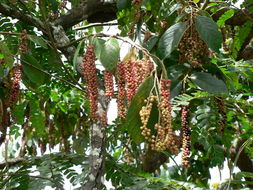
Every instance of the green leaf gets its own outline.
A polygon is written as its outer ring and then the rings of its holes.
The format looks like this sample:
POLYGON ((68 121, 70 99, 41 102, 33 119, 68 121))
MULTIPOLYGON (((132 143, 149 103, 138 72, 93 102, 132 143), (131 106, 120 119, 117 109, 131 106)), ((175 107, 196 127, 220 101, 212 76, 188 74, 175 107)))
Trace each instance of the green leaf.
POLYGON ((31 126, 35 129, 36 133, 39 137, 42 137, 45 133, 45 118, 41 112, 41 110, 40 110, 38 101, 37 101, 33 100, 35 101, 30 102, 30 110, 31 116, 30 120, 32 124, 31 126))
MULTIPOLYGON (((134 96, 127 113, 126 120, 124 124, 124 128, 128 131, 131 137, 136 143, 140 143, 144 141, 144 139, 141 133, 140 127, 142 126, 139 113, 142 107, 147 104, 144 101, 149 95, 152 88, 154 84, 153 81, 153 77, 148 77, 144 82, 139 88, 135 96, 134 96)), ((147 126, 148 128, 152 129, 157 121, 158 112, 155 108, 155 106, 153 106, 150 116, 149 122, 147 126)))
POLYGON ((175 24, 166 30, 164 34, 161 37, 158 43, 158 53, 161 58, 164 59, 170 55, 173 50, 177 47, 186 29, 186 24, 185 22, 181 22, 176 24, 175 24))
POLYGON ((129 0, 117 0, 117 7, 119 11, 128 8, 126 7, 130 7, 131 3, 131 1, 129 0))
POLYGON ((109 71, 113 72, 116 68, 117 63, 119 60, 120 52, 120 48, 117 40, 113 38, 111 38, 104 44, 101 50, 100 59, 101 62, 104 67, 109 71))
POLYGON ((145 48, 149 51, 151 51, 153 49, 157 42, 159 38, 156 36, 152 36, 149 40, 144 43, 143 46, 145 48))
POLYGON ((11 52, 8 47, 4 42, 0 41, 0 54, 1 52, 4 56, 4 59, 6 66, 7 64, 10 69, 13 65, 14 59, 14 58, 11 52))
POLYGON ((196 19, 196 29, 201 38, 203 39, 208 46, 208 47, 212 49, 213 51, 218 52, 221 47, 222 39, 222 35, 220 31, 219 32, 217 24, 212 20, 212 19, 205 16, 197 16, 196 19))
POLYGON ((228 93, 228 90, 225 83, 221 80, 213 76, 209 73, 198 72, 191 75, 190 78, 192 81, 194 83, 202 89, 208 92, 213 93, 228 93))
POLYGON ((27 38, 36 44, 46 49, 48 48, 47 45, 47 43, 42 39, 43 38, 38 36, 32 35, 27 35, 27 38))
POLYGON ((194 3, 199 3, 200 0, 194 0, 194 3))
POLYGON ((79 56, 79 52, 84 40, 82 40, 78 45, 74 54, 73 61, 74 69, 76 72, 77 68, 77 63, 76 65, 78 54, 79 56))
POLYGON ((241 177, 253 178, 253 173, 251 172, 239 172, 236 174, 236 178, 243 178, 241 177))
POLYGON ((219 27, 223 27, 225 24, 226 20, 227 20, 233 16, 235 11, 233 10, 235 9, 231 9, 227 11, 222 15, 221 15, 218 21, 217 20, 217 24, 219 27))
POLYGON ((26 105, 27 107, 27 102, 24 102, 24 103, 17 105, 16 103, 14 106, 13 116, 14 116, 16 123, 22 125, 24 122, 25 116, 24 118, 25 111, 26 105))
POLYGON ((4 76, 4 70, 1 64, 0 67, 0 78, 1 80, 4 76))
POLYGON ((94 48, 95 54, 98 59, 100 59, 100 57, 101 51, 106 41, 102 39, 96 38, 94 41, 94 48))
POLYGON ((37 69, 36 68, 42 69, 42 67, 36 59, 31 55, 27 54, 23 54, 21 58, 23 60, 22 62, 24 74, 26 75, 31 82, 36 83, 38 86, 44 84, 44 83, 46 76, 44 73, 37 69))

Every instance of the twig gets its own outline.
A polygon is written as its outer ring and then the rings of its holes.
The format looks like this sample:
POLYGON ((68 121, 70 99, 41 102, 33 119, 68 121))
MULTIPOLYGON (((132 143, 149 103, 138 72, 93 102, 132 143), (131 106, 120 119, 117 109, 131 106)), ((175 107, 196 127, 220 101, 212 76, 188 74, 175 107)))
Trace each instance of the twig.
POLYGON ((22 34, 22 33, 8 32, 0 32, 0 34, 14 35, 18 36, 22 34))
POLYGON ((237 154, 235 158, 234 164, 231 169, 230 172, 229 182, 228 185, 227 190, 231 189, 230 188, 231 183, 232 179, 232 176, 233 172, 238 160, 241 153, 248 144, 251 143, 252 139, 253 141, 253 138, 250 138, 248 139, 243 143, 239 149, 237 154))
MULTIPOLYGON (((15 172, 17 173, 12 173, 10 174, 8 179, 10 179, 12 175, 13 176, 26 176, 30 178, 36 178, 49 181, 55 184, 60 190, 64 190, 64 189, 61 184, 60 184, 55 180, 54 179, 40 176, 36 176, 27 174, 22 174, 15 172)), ((7 174, 2 174, 4 175, 0 175, 3 176, 7 176, 7 174)), ((7 183, 9 180, 6 180, 7 183)), ((3 187, 2 185, 1 187, 3 187)))
POLYGON ((118 23, 96 23, 94 24, 90 24, 85 26, 74 28, 74 30, 77 30, 75 31, 80 30, 84 30, 92 27, 101 26, 109 26, 118 25, 118 23))
POLYGON ((44 12, 44 9, 42 4, 42 0, 39 0, 39 7, 42 13, 43 18, 44 22, 45 28, 47 32, 52 45, 52 46, 57 58, 61 64, 63 68, 66 73, 70 78, 73 81, 80 87, 83 88, 76 80, 71 74, 68 70, 66 66, 63 63, 59 54, 58 53, 57 47, 55 43, 54 42, 54 38, 50 29, 50 27, 47 21, 46 16, 44 12))
POLYGON ((83 87, 81 88, 78 87, 74 84, 66 80, 56 76, 54 76, 51 74, 33 65, 22 59, 17 58, 19 59, 17 60, 19 60, 26 64, 27 65, 28 65, 41 72, 47 75, 62 81, 68 84, 73 87, 79 89, 77 90, 84 91, 85 89, 83 87))
POLYGON ((161 64, 164 76, 164 78, 167 78, 167 72, 162 60, 156 56, 150 53, 149 52, 147 49, 137 44, 131 40, 124 38, 119 36, 106 34, 102 33, 98 33, 96 34, 92 34, 84 36, 78 39, 73 41, 66 45, 57 48, 66 48, 73 45, 78 42, 91 37, 99 37, 114 38, 122 41, 131 45, 141 51, 147 56, 151 58, 155 58, 161 64))

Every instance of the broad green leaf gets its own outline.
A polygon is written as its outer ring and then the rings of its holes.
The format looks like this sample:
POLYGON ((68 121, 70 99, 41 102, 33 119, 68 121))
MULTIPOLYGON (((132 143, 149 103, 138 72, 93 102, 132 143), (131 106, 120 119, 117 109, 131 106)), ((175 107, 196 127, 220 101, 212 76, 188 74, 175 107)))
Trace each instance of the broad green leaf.
POLYGON ((42 71, 38 70, 43 68, 42 67, 36 59, 31 55, 27 54, 23 54, 21 58, 22 59, 21 63, 22 62, 24 74, 28 77, 31 82, 36 83, 38 86, 44 84, 45 78, 46 80, 46 75, 42 71))
POLYGON ((106 41, 102 39, 96 38, 94 41, 94 48, 95 54, 98 59, 100 59, 100 57, 101 51, 106 41))
MULTIPOLYGON (((147 104, 144 101, 149 95, 152 88, 154 84, 153 81, 153 77, 148 77, 144 82, 139 88, 135 96, 134 96, 127 113, 126 120, 124 124, 124 128, 128 131, 131 137, 136 143, 140 143, 144 141, 144 139, 141 133, 140 127, 142 126, 139 113, 142 107, 143 106, 147 104)), ((155 123, 157 123, 158 113, 157 109, 154 103, 154 105, 151 112, 149 122, 147 126, 147 127, 151 129, 154 127, 155 123)))
POLYGON ((175 24, 166 30, 164 34, 161 37, 158 43, 158 50, 159 56, 163 59, 164 59, 170 55, 173 50, 177 47, 186 29, 186 24, 185 22, 182 22, 175 24))
POLYGON ((1 64, 0 66, 0 79, 4 77, 4 70, 1 64))
POLYGON ((13 117, 14 115, 15 120, 17 123, 18 124, 22 125, 24 122, 25 117, 24 116, 25 111, 27 104, 27 102, 24 102, 24 103, 17 105, 16 103, 14 106, 13 117))
POLYGON ((217 24, 219 27, 223 27, 225 24, 226 20, 227 20, 233 16, 235 11, 233 10, 235 9, 231 9, 227 11, 222 15, 221 15, 218 21, 217 20, 217 24))
POLYGON ((194 0, 194 3, 199 3, 200 0, 194 0))
POLYGON ((230 47, 230 50, 232 51, 232 55, 235 59, 237 57, 238 51, 240 51, 242 45, 248 36, 252 29, 253 23, 253 22, 249 21, 248 21, 246 22, 245 22, 243 26, 239 28, 238 29, 236 32, 233 42, 230 47))
POLYGON ((30 111, 31 115, 30 118, 31 126, 35 129, 36 133, 39 137, 42 137, 45 133, 45 118, 42 113, 39 107, 39 102, 34 100, 30 102, 30 111))
POLYGON ((221 47, 222 41, 222 35, 218 28, 217 24, 210 18, 205 16, 197 16, 196 19, 196 29, 201 38, 203 39, 208 46, 208 47, 212 49, 213 51, 218 52, 221 47))
POLYGON ((27 35, 27 38, 36 44, 46 49, 48 48, 47 45, 47 44, 41 37, 33 35, 27 35))
POLYGON ((131 0, 117 0, 117 7, 119 11, 128 8, 126 7, 130 7, 131 3, 131 0))
POLYGON ((77 69, 77 64, 76 64, 77 62, 77 58, 79 54, 80 49, 83 43, 83 39, 78 45, 74 54, 73 61, 74 68, 75 72, 78 68, 77 69))
POLYGON ((0 54, 1 52, 4 56, 4 60, 6 65, 10 68, 13 66, 14 59, 13 55, 6 44, 4 42, 0 41, 0 54))
POLYGON ((228 93, 228 90, 225 83, 221 80, 213 76, 210 73, 198 72, 191 75, 190 78, 192 81, 194 83, 202 89, 208 92, 213 93, 228 93))
POLYGON ((152 36, 149 40, 144 43, 143 46, 145 48, 149 51, 151 51, 156 44, 159 38, 156 36, 152 36))
POLYGON ((103 66, 109 71, 113 72, 116 68, 117 63, 119 60, 120 52, 120 48, 117 40, 113 38, 111 38, 104 44, 101 50, 100 56, 100 60, 103 66))
POLYGON ((253 173, 251 172, 239 172, 236 174, 236 178, 246 177, 249 178, 253 178, 253 173))

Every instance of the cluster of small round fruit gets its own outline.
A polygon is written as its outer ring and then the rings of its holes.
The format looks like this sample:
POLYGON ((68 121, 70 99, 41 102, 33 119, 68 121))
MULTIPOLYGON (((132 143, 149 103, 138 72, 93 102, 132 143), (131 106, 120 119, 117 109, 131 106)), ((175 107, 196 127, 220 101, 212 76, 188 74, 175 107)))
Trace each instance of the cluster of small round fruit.
POLYGON ((160 99, 156 96, 152 95, 148 97, 145 101, 147 104, 143 106, 140 112, 140 114, 142 125, 140 128, 142 132, 141 133, 145 138, 146 142, 150 143, 150 146, 152 150, 162 151, 165 150, 169 150, 172 154, 176 154, 179 150, 175 140, 174 138, 175 134, 172 127, 171 122, 171 115, 170 92, 170 80, 161 79, 161 90, 160 99), (151 130, 152 129, 147 128, 148 120, 149 122, 150 115, 154 102, 158 102, 158 108, 160 112, 160 116, 159 123, 155 123, 154 129, 156 130, 156 134, 152 135, 151 130))
POLYGON ((125 85, 126 82, 125 81, 124 63, 125 62, 118 62, 117 65, 117 81, 118 89, 117 104, 118 116, 122 118, 124 118, 125 114, 126 114, 125 99, 126 94, 125 85))
POLYGON ((143 0, 132 0, 132 5, 136 6, 140 5, 140 2, 141 4, 143 0))
POLYGON ((84 79, 87 85, 88 93, 90 101, 90 113, 91 117, 93 120, 97 120, 98 118, 97 109, 98 111, 98 104, 97 100, 98 96, 98 85, 96 73, 95 59, 94 46, 91 45, 91 46, 88 45, 83 57, 82 68, 84 79))
POLYGON ((182 130, 182 146, 183 150, 182 159, 182 166, 187 168, 188 167, 190 166, 189 156, 190 156, 191 145, 190 134, 191 136, 191 131, 188 124, 189 114, 189 110, 188 106, 182 106, 181 124, 182 130))
POLYGON ((19 50, 21 53, 27 53, 28 52, 27 37, 27 31, 24 29, 22 32, 21 36, 20 34, 19 50))
POLYGON ((141 133, 144 137, 147 142, 151 143, 151 146, 155 147, 154 146, 155 141, 155 137, 153 134, 151 138, 151 129, 147 128, 147 126, 150 116, 151 111, 153 106, 153 102, 156 101, 157 101, 157 96, 151 95, 145 101, 147 104, 145 106, 144 105, 140 111, 140 117, 142 125, 140 128, 142 132, 141 133))
POLYGON ((19 94, 20 85, 21 75, 21 65, 15 65, 13 69, 14 71, 13 77, 12 81, 11 94, 9 101, 9 106, 11 109, 16 102, 19 94))
POLYGON ((125 99, 126 97, 127 106, 130 106, 133 97, 136 93, 138 88, 143 81, 150 75, 153 69, 153 62, 149 60, 144 60, 143 58, 143 60, 122 62, 119 62, 117 66, 117 70, 118 88, 118 112, 120 116, 124 116, 126 109, 125 103, 125 99))
POLYGON ((113 79, 113 75, 110 71, 106 70, 104 72, 104 77, 105 91, 105 95, 110 98, 112 98, 114 94, 114 86, 113 79))
POLYGON ((225 104, 224 99, 216 99, 216 104, 218 108, 218 111, 221 116, 221 118, 218 123, 219 123, 219 133, 221 134, 223 133, 226 126, 227 117, 226 112, 225 104))
POLYGON ((198 33, 195 28, 195 24, 194 22, 192 23, 188 22, 188 28, 184 34, 184 35, 179 45, 180 55, 180 62, 184 63, 184 61, 187 61, 192 67, 196 68, 201 66, 202 58, 206 57, 209 55, 209 51, 207 46, 203 40, 200 37, 198 33))

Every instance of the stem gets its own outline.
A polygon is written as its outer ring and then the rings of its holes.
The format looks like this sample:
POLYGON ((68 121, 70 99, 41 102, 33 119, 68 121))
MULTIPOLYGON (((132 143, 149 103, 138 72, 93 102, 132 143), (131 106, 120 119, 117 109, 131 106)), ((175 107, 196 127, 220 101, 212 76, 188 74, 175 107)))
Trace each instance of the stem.
POLYGON ((109 26, 118 25, 118 23, 94 23, 96 24, 91 24, 84 26, 76 28, 73 29, 77 31, 78 30, 84 30, 92 27, 101 26, 109 26))
POLYGON ((35 69, 47 75, 57 79, 64 82, 77 89, 83 92, 86 90, 82 87, 82 88, 77 87, 75 84, 74 84, 66 80, 56 76, 54 76, 51 74, 33 65, 22 59, 17 58, 27 65, 34 68, 35 69))
POLYGON ((46 14, 45 16, 45 12, 42 2, 42 0, 39 0, 39 7, 41 11, 43 19, 44 24, 50 40, 55 54, 57 59, 58 59, 64 70, 73 82, 74 81, 79 87, 83 88, 82 87, 75 79, 68 70, 67 68, 62 61, 60 56, 58 52, 56 44, 54 42, 54 38, 50 29, 50 27, 47 21, 46 14))
POLYGON ((168 78, 166 69, 165 65, 164 65, 162 60, 156 56, 150 53, 149 52, 147 49, 137 44, 131 40, 127 39, 124 38, 119 36, 106 34, 102 33, 98 33, 96 34, 92 34, 84 36, 78 39, 73 41, 66 45, 57 48, 66 48, 73 45, 78 42, 84 39, 86 39, 92 37, 99 37, 114 38, 122 41, 131 45, 141 51, 148 57, 153 59, 153 58, 157 60, 161 64, 163 73, 163 78, 167 79, 168 78))

